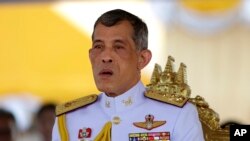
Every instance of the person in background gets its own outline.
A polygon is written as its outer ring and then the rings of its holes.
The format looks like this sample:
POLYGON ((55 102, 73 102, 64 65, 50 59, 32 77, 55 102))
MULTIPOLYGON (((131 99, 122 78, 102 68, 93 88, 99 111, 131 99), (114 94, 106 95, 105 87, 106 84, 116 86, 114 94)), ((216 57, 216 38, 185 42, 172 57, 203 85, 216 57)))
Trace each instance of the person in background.
POLYGON ((102 92, 100 95, 89 95, 66 103, 58 106, 56 112, 57 117, 53 129, 52 141, 75 141, 80 140, 93 141, 111 141, 148 140, 154 140, 189 141, 204 141, 203 133, 197 110, 195 106, 188 102, 181 107, 165 102, 160 102, 155 99, 148 98, 145 94, 146 89, 141 80, 141 71, 150 61, 152 56, 151 52, 148 48, 148 29, 146 23, 136 16, 128 12, 121 9, 115 9, 106 12, 99 17, 95 23, 92 35, 92 46, 89 52, 89 57, 92 67, 94 79, 98 90, 102 92))
POLYGON ((14 141, 14 138, 16 130, 16 124, 14 115, 10 112, 3 109, 0 109, 0 141, 14 141))
POLYGON ((35 121, 39 134, 40 133, 42 140, 43 141, 51 141, 52 139, 52 131, 55 118, 55 110, 56 104, 52 103, 47 103, 43 105, 42 105, 38 111, 35 119, 36 123, 35 121))

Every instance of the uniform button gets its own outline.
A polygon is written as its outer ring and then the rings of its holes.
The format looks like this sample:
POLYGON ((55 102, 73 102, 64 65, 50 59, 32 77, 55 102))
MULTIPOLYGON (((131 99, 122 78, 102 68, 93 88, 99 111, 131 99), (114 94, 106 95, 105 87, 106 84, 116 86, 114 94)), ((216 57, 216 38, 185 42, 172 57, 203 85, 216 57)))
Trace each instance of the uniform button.
POLYGON ((118 125, 121 121, 120 117, 116 116, 114 117, 113 118, 113 123, 117 125, 117 123, 118 125))

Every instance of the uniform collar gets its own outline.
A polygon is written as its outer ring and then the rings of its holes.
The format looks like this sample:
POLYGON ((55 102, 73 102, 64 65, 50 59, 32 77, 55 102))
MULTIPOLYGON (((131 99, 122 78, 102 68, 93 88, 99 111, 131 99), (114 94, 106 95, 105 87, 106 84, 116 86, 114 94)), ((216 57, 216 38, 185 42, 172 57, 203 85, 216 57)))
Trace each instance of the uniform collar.
POLYGON ((145 99, 144 94, 145 88, 142 82, 140 81, 130 89, 124 93, 116 97, 109 97, 104 93, 102 93, 100 97, 101 97, 100 101, 102 107, 106 113, 110 115, 122 112, 130 109, 141 104, 145 99))

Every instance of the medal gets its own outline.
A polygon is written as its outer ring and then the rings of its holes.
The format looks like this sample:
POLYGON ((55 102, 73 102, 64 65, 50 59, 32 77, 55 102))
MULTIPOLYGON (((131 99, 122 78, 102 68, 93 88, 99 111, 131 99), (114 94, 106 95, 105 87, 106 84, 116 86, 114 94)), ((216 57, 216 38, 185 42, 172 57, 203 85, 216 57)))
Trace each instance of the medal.
POLYGON ((82 128, 84 129, 79 129, 78 138, 79 139, 86 138, 90 138, 91 136, 91 132, 92 132, 91 128, 82 128))
POLYGON ((154 121, 154 116, 150 114, 149 114, 145 116, 145 122, 134 122, 133 125, 137 127, 149 130, 153 130, 152 129, 163 125, 167 122, 165 121, 154 121))

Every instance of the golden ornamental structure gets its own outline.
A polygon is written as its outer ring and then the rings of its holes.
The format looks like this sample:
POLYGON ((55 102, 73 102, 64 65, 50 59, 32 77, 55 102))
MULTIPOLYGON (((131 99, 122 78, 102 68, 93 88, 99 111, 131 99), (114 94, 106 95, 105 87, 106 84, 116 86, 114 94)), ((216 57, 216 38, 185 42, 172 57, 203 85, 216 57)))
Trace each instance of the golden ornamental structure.
POLYGON ((179 68, 177 72, 174 71, 174 57, 169 56, 163 72, 161 66, 156 63, 151 77, 150 84, 147 85, 145 95, 147 97, 154 99, 174 105, 180 107, 184 106, 186 102, 190 102, 196 106, 202 126, 204 135, 205 141, 229 141, 229 128, 221 129, 219 121, 219 114, 209 107, 208 103, 204 99, 204 98, 198 95, 194 98, 191 98, 191 89, 187 83, 186 68, 185 64, 181 63, 179 68))
POLYGON ((145 94, 148 97, 156 99, 165 102, 181 107, 185 104, 190 96, 191 92, 191 90, 187 83, 186 72, 186 65, 182 63, 180 65, 178 72, 174 72, 174 64, 173 66, 174 58, 170 56, 169 55, 168 60, 165 68, 162 72, 160 65, 156 64, 155 65, 152 76, 151 77, 150 84, 147 85, 147 90, 145 94))

